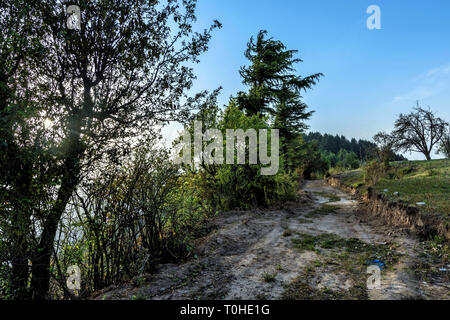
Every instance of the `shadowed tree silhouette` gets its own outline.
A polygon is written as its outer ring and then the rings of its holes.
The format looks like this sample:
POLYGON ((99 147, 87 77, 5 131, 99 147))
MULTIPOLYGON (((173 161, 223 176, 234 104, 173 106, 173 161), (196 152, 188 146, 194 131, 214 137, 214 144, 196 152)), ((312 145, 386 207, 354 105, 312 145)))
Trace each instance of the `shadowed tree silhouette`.
POLYGON ((400 114, 395 123, 395 126, 393 132, 389 134, 380 134, 386 142, 388 140, 394 151, 417 152, 422 153, 426 158, 427 160, 431 160, 431 156, 433 148, 438 145, 444 136, 448 125, 448 123, 434 114, 429 107, 427 110, 421 107, 417 101, 417 105, 414 109, 414 111, 408 114, 400 114))

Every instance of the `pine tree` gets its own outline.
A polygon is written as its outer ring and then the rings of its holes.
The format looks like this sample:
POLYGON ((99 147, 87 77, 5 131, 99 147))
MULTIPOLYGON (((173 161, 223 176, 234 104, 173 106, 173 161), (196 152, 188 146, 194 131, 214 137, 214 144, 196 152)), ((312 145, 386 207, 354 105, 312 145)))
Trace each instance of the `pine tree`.
POLYGON ((277 96, 278 102, 276 106, 276 111, 274 125, 275 128, 279 129, 281 140, 282 138, 283 153, 287 153, 287 144, 309 127, 304 122, 310 118, 314 111, 307 112, 306 110, 308 106, 300 100, 300 96, 298 92, 291 91, 289 88, 283 88, 277 96))
POLYGON ((307 112, 307 105, 301 101, 301 91, 312 88, 323 74, 319 73, 304 77, 295 74, 295 64, 303 61, 294 57, 298 50, 288 50, 282 42, 267 37, 267 31, 261 30, 257 35, 256 40, 252 37, 249 42, 245 54, 246 58, 251 62, 250 66, 241 68, 240 73, 244 84, 250 87, 247 93, 239 92, 236 100, 241 110, 245 110, 246 114, 250 116, 258 114, 263 116, 268 115, 274 118, 274 127, 280 130, 282 153, 286 159, 286 165, 289 161, 290 153, 288 149, 292 146, 291 142, 307 128, 305 121, 311 117, 313 111, 307 112))
MULTIPOLYGON (((267 31, 262 30, 257 34, 256 42, 252 36, 249 42, 245 54, 246 58, 251 62, 250 66, 241 68, 240 73, 243 79, 243 83, 251 88, 248 93, 240 92, 238 94, 237 100, 241 109, 245 110, 248 115, 253 115, 257 113, 275 115, 277 112, 277 106, 288 103, 292 106, 295 105, 300 106, 300 90, 310 89, 322 75, 321 73, 314 74, 303 78, 303 77, 293 74, 295 71, 294 65, 303 61, 293 56, 299 51, 295 50, 287 50, 283 43, 272 38, 267 38, 267 31)), ((285 109, 281 113, 286 114, 285 109)))

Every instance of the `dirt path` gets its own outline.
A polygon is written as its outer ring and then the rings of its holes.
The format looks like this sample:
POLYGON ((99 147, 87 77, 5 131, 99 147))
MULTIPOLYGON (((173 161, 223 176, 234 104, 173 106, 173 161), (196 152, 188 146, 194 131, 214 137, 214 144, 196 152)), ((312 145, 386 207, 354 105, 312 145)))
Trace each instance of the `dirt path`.
POLYGON ((302 200, 281 210, 229 212, 214 219, 216 229, 197 244, 198 251, 194 259, 180 265, 172 264, 160 265, 153 275, 137 279, 127 285, 108 289, 96 295, 96 299, 412 299, 449 299, 450 288, 447 274, 418 279, 416 270, 421 248, 419 241, 405 232, 394 230, 369 217, 361 211, 358 203, 349 196, 321 181, 307 181, 300 193, 302 200), (381 273, 381 288, 367 289, 367 268, 374 260, 384 264, 381 273))

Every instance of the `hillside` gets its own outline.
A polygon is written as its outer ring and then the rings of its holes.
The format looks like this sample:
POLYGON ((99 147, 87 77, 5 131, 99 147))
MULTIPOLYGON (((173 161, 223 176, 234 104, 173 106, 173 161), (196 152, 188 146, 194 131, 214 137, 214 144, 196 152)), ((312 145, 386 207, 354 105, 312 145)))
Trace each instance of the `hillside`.
MULTIPOLYGON (((391 164, 392 168, 385 177, 379 180, 373 187, 377 193, 384 194, 387 199, 403 202, 414 207, 419 207, 422 211, 439 216, 449 221, 450 219, 450 160, 433 160, 431 161, 412 161, 394 162, 391 164)), ((364 193, 368 186, 365 184, 363 168, 346 172, 337 175, 344 185, 356 188, 364 193)))

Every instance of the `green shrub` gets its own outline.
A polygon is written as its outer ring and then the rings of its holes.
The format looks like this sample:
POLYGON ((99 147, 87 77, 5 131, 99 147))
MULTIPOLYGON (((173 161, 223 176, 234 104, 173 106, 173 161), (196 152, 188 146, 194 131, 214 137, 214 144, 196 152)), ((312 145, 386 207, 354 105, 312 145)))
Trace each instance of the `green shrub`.
POLYGON ((302 136, 298 136, 288 143, 286 147, 287 151, 285 155, 287 165, 285 166, 289 172, 296 172, 297 175, 306 179, 314 179, 326 175, 330 168, 330 160, 325 155, 320 152, 317 141, 305 142, 302 136))
POLYGON ((366 185, 371 186, 373 186, 381 179, 386 176, 386 167, 384 163, 374 160, 369 162, 368 162, 364 168, 364 178, 366 185))
POLYGON ((337 167, 351 170, 356 169, 360 167, 360 163, 357 156, 354 152, 345 150, 346 149, 341 149, 337 155, 337 159, 338 161, 336 165, 337 167))
POLYGON ((414 172, 415 171, 414 167, 408 165, 408 166, 397 168, 399 169, 395 170, 396 173, 395 178, 397 179, 401 179, 406 176, 414 172))
POLYGON ((155 265, 162 262, 177 261, 187 256, 192 246, 192 241, 204 226, 204 222, 210 213, 209 208, 203 204, 195 191, 191 176, 182 176, 179 166, 170 161, 170 153, 166 150, 161 150, 150 147, 144 147, 136 151, 132 159, 119 168, 104 171, 91 183, 85 183, 78 196, 74 198, 74 212, 67 212, 63 231, 64 237, 58 241, 57 248, 58 265, 52 266, 57 273, 74 264, 81 268, 83 276, 81 294, 85 295, 113 284, 119 284, 145 272, 150 272, 155 265))
MULTIPOLYGON (((245 164, 218 164, 211 165, 203 163, 196 169, 186 168, 187 174, 191 176, 192 187, 205 206, 221 210, 246 209, 258 206, 269 206, 278 204, 294 198, 298 185, 296 175, 286 173, 282 156, 279 160, 279 171, 274 175, 261 175, 262 164, 250 164, 247 156, 245 164)), ((205 123, 204 127, 205 131, 210 125, 215 125, 226 136, 226 129, 241 129, 245 131, 249 129, 270 129, 266 118, 259 115, 247 116, 232 103, 220 114, 213 109, 204 111, 198 119, 205 123)), ((268 133, 268 144, 270 153, 271 137, 268 133)), ((226 150, 226 139, 224 139, 224 151, 226 150)), ((192 125, 187 129, 192 133, 192 125)), ((235 163, 237 159, 235 153, 235 163)))
POLYGON ((269 283, 271 282, 275 282, 277 274, 278 273, 265 273, 263 276, 264 281, 269 283))

